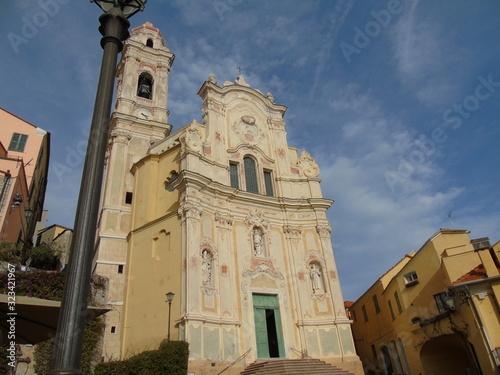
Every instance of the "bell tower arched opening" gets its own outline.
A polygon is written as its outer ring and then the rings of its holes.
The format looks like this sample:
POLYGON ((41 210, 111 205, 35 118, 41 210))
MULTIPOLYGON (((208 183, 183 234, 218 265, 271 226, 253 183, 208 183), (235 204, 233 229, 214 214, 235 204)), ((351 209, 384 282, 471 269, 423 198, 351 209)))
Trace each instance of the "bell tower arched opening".
POLYGON ((150 73, 144 72, 142 73, 141 73, 138 80, 137 95, 138 96, 147 99, 152 100, 153 90, 153 78, 150 73))

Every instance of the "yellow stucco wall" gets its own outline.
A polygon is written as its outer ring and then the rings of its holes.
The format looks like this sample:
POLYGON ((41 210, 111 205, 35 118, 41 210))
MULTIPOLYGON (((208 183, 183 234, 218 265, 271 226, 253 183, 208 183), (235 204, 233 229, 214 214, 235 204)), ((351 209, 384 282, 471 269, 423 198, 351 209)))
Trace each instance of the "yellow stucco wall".
POLYGON ((440 362, 436 356, 441 356, 442 370, 447 372, 453 362, 458 366, 455 373, 460 374, 473 364, 467 361, 461 364, 460 360, 467 357, 466 348, 472 345, 483 373, 496 374, 495 365, 490 352, 500 345, 500 318, 498 308, 498 300, 495 291, 500 280, 479 279, 470 284, 469 289, 461 289, 462 293, 454 295, 455 309, 443 314, 438 309, 434 296, 439 293, 448 291, 451 284, 459 278, 481 264, 484 259, 493 264, 489 250, 474 251, 467 231, 453 230, 441 230, 426 242, 410 261, 397 271, 386 285, 387 273, 355 302, 351 309, 356 315, 353 331, 358 353, 364 364, 366 370, 386 370, 381 349, 385 345, 388 349, 393 369, 396 373, 408 371, 406 362, 412 374, 435 372, 439 373, 440 362), (413 271, 418 274, 418 282, 407 285, 404 276, 413 271), (376 313, 373 299, 376 294, 381 311, 376 313), (372 344, 376 351, 377 359, 373 357, 372 344), (363 313, 363 305, 367 316, 366 322, 363 313), (391 304, 394 316, 390 313, 389 304, 391 304), (455 348, 446 352, 446 347, 455 348), (396 299, 396 294, 399 300, 400 310, 396 299))
POLYGON ((175 293, 178 297, 173 299, 171 315, 171 340, 177 340, 179 335, 174 323, 180 317, 180 294, 182 265, 181 242, 181 226, 177 216, 178 200, 178 191, 167 191, 163 185, 172 170, 179 171, 178 160, 179 148, 159 157, 148 157, 138 163, 133 171, 135 175, 134 202, 131 234, 129 236, 129 244, 127 264, 124 318, 122 344, 122 357, 128 357, 144 350, 156 349, 160 342, 167 338, 168 326, 168 305, 165 294, 169 292, 175 293))

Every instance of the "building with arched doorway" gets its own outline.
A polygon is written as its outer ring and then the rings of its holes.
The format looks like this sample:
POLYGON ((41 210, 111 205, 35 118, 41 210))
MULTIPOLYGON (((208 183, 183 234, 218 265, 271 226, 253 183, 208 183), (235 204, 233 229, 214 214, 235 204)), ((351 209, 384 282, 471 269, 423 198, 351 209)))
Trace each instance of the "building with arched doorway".
POLYGON ((500 322, 499 304, 500 300, 500 263, 499 258, 500 242, 491 246, 487 238, 471 240, 466 230, 441 229, 427 240, 420 250, 407 255, 381 277, 349 308, 349 312, 355 321, 353 325, 353 333, 357 350, 367 374, 406 375, 432 374, 437 375, 481 375, 499 374, 500 322))

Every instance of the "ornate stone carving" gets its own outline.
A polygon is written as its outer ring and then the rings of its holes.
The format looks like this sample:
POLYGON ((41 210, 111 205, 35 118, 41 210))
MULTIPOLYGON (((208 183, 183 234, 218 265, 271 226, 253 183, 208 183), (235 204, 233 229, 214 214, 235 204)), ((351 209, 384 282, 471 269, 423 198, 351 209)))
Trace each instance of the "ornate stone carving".
POLYGON ((288 234, 295 237, 300 236, 301 232, 302 234, 302 229, 299 227, 294 227, 289 225, 285 225, 283 228, 284 233, 288 234))
POLYGON ((210 296, 210 297, 219 295, 219 293, 217 289, 204 286, 202 289, 206 296, 210 296))
POLYGON ((241 85, 242 86, 249 87, 251 86, 247 83, 242 75, 239 75, 236 79, 235 84, 241 85))
POLYGON ((274 97, 273 96, 269 91, 266 95, 267 99, 272 103, 276 102, 275 101, 274 97))
POLYGON ((217 84, 217 80, 215 74, 211 73, 210 75, 209 73, 208 82, 209 82, 216 85, 217 84))
POLYGON ((193 120, 186 128, 184 132, 180 137, 181 145, 183 151, 188 151, 186 150, 197 152, 201 152, 203 145, 202 141, 202 137, 200 129, 200 126, 196 120, 193 120))
POLYGON ((243 272, 242 276, 246 278, 254 278, 259 275, 261 274, 265 274, 271 278, 277 280, 284 280, 284 279, 283 275, 275 270, 268 266, 267 262, 260 262, 257 267, 253 269, 249 269, 243 272))
POLYGON ((267 122, 269 127, 272 128, 279 130, 284 130, 286 124, 284 120, 280 119, 272 118, 268 118, 267 122))
POLYGON ((269 230, 269 221, 265 220, 261 212, 257 210, 250 210, 249 214, 247 216, 244 221, 246 225, 248 228, 252 228, 256 226, 264 228, 266 231, 269 230))
POLYGON ((193 218, 198 219, 201 215, 201 211, 197 205, 188 202, 181 205, 181 206, 178 210, 178 215, 179 219, 183 220, 187 218, 193 218))
POLYGON ((265 138, 263 131, 257 126, 255 118, 251 116, 245 115, 240 118, 240 120, 236 121, 232 126, 233 131, 237 134, 242 142, 247 143, 252 145, 256 145, 265 138))
POLYGON ((111 131, 109 140, 108 142, 109 144, 116 143, 128 144, 129 142, 132 138, 131 134, 127 131, 118 129, 115 129, 111 131))
POLYGON ((330 238, 330 234, 332 231, 332 227, 330 226, 317 226, 316 228, 318 235, 319 233, 320 238, 330 238))
POLYGON ((320 171, 318 166, 315 162, 315 161, 306 150, 302 150, 300 158, 297 162, 297 165, 301 170, 305 177, 316 177, 318 176, 320 171))
POLYGON ((215 221, 223 225, 232 225, 233 221, 232 217, 230 215, 226 216, 223 215, 217 211, 214 216, 215 221))

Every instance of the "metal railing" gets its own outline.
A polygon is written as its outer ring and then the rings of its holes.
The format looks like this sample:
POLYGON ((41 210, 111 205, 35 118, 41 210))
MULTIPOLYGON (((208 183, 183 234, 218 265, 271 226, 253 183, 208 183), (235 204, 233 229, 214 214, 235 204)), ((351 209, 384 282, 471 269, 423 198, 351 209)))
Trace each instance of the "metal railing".
POLYGON ((308 355, 306 350, 302 351, 300 351, 294 348, 290 347, 290 350, 296 354, 300 356, 300 358, 313 358, 308 355))
POLYGON ((219 375, 223 373, 230 368, 243 359, 250 353, 251 349, 248 349, 247 351, 230 364, 220 372, 216 375, 219 375))

